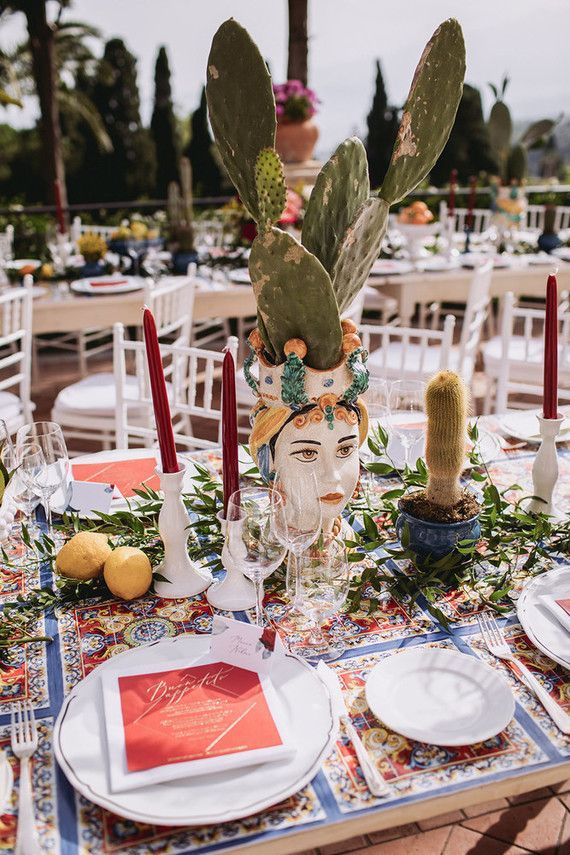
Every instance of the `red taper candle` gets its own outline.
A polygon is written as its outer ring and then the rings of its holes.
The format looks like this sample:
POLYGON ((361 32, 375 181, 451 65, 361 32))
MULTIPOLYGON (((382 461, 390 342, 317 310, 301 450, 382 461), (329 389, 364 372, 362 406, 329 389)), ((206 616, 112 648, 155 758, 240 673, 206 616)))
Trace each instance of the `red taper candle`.
POLYGON ((473 228, 474 218, 473 214, 476 202, 477 176, 471 176, 470 181, 470 191, 468 201, 468 209, 466 221, 466 226, 469 230, 473 228))
POLYGON ((65 219, 61 195, 61 187, 59 179, 54 180, 54 196, 56 208, 56 217, 58 225, 58 229, 61 234, 64 234, 66 230, 65 225, 65 219))
POLYGON ((448 216, 455 216, 456 198, 457 174, 457 169, 451 169, 450 180, 450 184, 448 204, 448 216))
POLYGON ((544 334, 544 373, 543 396, 543 415, 545 419, 556 419, 558 415, 558 297, 556 275, 548 275, 546 294, 546 308, 544 334))
POLYGON ((143 318, 143 326, 153 405, 163 472, 170 473, 179 471, 179 467, 177 457, 166 385, 155 321, 151 310, 145 307, 143 318))
POLYGON ((231 353, 228 349, 224 355, 222 374, 222 462, 223 484, 223 501, 224 517, 226 517, 228 502, 231 495, 239 489, 238 447, 236 390, 235 381, 235 364, 231 353))

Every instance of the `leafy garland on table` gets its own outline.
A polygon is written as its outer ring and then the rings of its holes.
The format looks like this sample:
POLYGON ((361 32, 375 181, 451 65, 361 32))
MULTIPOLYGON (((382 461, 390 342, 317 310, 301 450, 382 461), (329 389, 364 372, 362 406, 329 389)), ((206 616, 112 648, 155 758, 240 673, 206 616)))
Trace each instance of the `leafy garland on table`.
MULTIPOLYGON (((553 554, 570 555, 570 518, 562 522, 525 512, 522 498, 515 501, 508 498, 509 493, 522 490, 516 483, 500 491, 493 482, 489 471, 478 450, 479 435, 476 423, 468 431, 474 448, 469 455, 471 477, 481 492, 481 538, 479 542, 463 541, 456 552, 418 567, 405 531, 400 545, 396 539, 394 526, 398 513, 398 501, 409 489, 426 487, 428 470, 421 458, 413 469, 398 470, 389 457, 387 432, 378 426, 368 442, 369 451, 389 462, 368 464, 365 468, 373 474, 399 479, 401 485, 371 499, 363 495, 348 507, 348 519, 354 529, 346 543, 350 550, 349 561, 362 563, 367 558, 363 571, 353 578, 346 609, 349 613, 359 612, 366 598, 370 615, 379 607, 379 595, 386 592, 410 609, 421 595, 430 613, 446 628, 450 621, 435 603, 454 590, 463 591, 469 599, 481 602, 500 613, 510 611, 512 594, 523 578, 546 571, 553 554), (404 570, 393 562, 405 562, 404 570), (369 597, 370 587, 378 596, 369 597)), ((112 597, 102 578, 86 581, 78 581, 57 576, 53 587, 39 588, 6 603, 0 613, 0 668, 2 653, 16 646, 36 641, 51 641, 48 636, 36 634, 35 626, 42 613, 83 603, 106 600, 112 597)), ((157 492, 147 488, 137 492, 140 501, 135 509, 108 514, 99 513, 96 520, 80 520, 77 515, 65 515, 59 528, 68 536, 80 531, 105 532, 117 545, 126 545, 143 549, 154 566, 163 558, 163 548, 158 529, 158 515, 163 501, 157 492)), ((189 556, 215 571, 222 568, 221 557, 223 538, 217 516, 224 500, 219 479, 205 467, 195 464, 194 492, 183 497, 190 515, 189 556)), ((55 565, 57 547, 47 536, 32 542, 25 528, 22 536, 29 550, 36 553, 31 563, 55 565)), ((253 465, 243 477, 260 481, 259 471, 253 465)), ((6 551, 1 549, 1 558, 6 566, 15 567, 6 551)), ((278 590, 283 584, 283 574, 276 573, 273 587, 278 590)))

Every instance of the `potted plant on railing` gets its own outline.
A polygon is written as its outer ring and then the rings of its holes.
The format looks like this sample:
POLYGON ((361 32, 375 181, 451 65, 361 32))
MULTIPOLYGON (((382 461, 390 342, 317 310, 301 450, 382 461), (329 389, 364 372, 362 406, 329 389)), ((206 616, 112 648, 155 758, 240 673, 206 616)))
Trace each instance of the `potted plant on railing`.
POLYGON ((273 85, 275 99, 277 123, 275 142, 275 147, 282 160, 286 163, 291 163, 303 162, 311 159, 320 133, 312 118, 315 114, 318 101, 317 97, 313 90, 305 86, 298 80, 290 80, 285 83, 273 85))
POLYGON ((171 182, 168 187, 167 211, 169 226, 170 248, 172 252, 174 269, 176 273, 186 274, 189 264, 197 261, 194 238, 193 217, 192 176, 190 161, 186 158, 182 158, 180 162, 180 185, 176 182, 171 182))
POLYGON ((88 232, 79 237, 78 242, 78 249, 84 260, 84 264, 81 272, 84 277, 95 276, 99 275, 105 272, 105 265, 103 260, 108 248, 106 242, 99 234, 88 232))
POLYGON ((415 490, 399 501, 400 514, 395 525, 398 535, 416 555, 420 563, 429 558, 436 560, 452 552, 460 541, 478 539, 480 535, 479 515, 480 505, 475 495, 462 486, 460 479, 465 463, 469 393, 461 378, 452 371, 443 371, 435 375, 427 386, 425 400, 427 419, 426 458, 428 481, 426 490, 415 490))

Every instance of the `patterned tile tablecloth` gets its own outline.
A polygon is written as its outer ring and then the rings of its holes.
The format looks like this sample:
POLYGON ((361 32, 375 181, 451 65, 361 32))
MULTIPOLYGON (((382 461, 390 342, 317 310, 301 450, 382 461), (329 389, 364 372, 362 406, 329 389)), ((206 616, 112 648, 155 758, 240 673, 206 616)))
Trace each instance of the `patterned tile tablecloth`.
MULTIPOLYGON (((39 722, 40 740, 33 767, 36 813, 43 851, 52 855, 132 855, 212 852, 279 840, 279 851, 295 851, 315 844, 295 842, 295 834, 334 825, 337 840, 358 832, 351 820, 363 821, 402 806, 477 788, 545 769, 560 770, 560 779, 569 776, 570 741, 558 731, 536 700, 502 663, 492 662, 511 683, 517 701, 515 718, 504 732, 484 743, 456 748, 444 748, 411 741, 386 728, 368 709, 364 693, 365 677, 375 663, 401 649, 420 644, 454 649, 489 660, 471 606, 452 597, 442 606, 457 619, 449 634, 430 616, 420 600, 412 612, 385 593, 373 615, 368 615, 364 600, 360 614, 341 616, 332 631, 347 642, 347 653, 332 665, 342 680, 354 723, 393 793, 389 799, 375 799, 367 790, 351 745, 342 737, 316 777, 303 791, 263 813, 223 825, 178 830, 138 824, 110 814, 75 794, 56 765, 51 744, 54 722, 66 693, 83 677, 112 656, 135 646, 182 633, 209 633, 213 613, 203 594, 187 601, 167 601, 151 596, 128 603, 112 601, 77 607, 45 619, 45 631, 55 639, 49 645, 34 644, 18 651, 8 667, 0 673, 0 742, 13 765, 15 786, 8 809, 0 819, 0 853, 13 851, 16 822, 18 769, 9 746, 9 712, 14 701, 30 699, 39 722)), ((570 711, 570 675, 531 646, 513 613, 504 620, 508 642, 561 706, 570 711)), ((515 481, 529 487, 533 452, 519 449, 505 452, 491 465, 496 479, 506 486, 515 481)), ((17 571, 3 571, 0 602, 11 600, 19 593, 52 581, 49 569, 29 570, 24 561, 17 571)), ((570 510, 570 454, 562 450, 559 504, 570 510)), ((269 599, 268 606, 275 614, 280 610, 280 598, 269 599)))

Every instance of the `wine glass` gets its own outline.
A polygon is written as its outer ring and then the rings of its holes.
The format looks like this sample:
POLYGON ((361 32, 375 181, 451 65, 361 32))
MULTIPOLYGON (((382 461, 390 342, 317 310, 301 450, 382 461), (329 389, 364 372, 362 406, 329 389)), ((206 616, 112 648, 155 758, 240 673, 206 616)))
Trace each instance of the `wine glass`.
POLYGON ((286 549, 277 536, 277 531, 285 528, 283 499, 279 493, 266 487, 250 487, 234 492, 229 498, 226 516, 226 543, 230 556, 242 573, 254 583, 256 591, 255 623, 259 626, 265 625, 263 611, 263 582, 271 573, 279 567, 286 554, 286 549))
POLYGON ((42 452, 47 469, 38 484, 40 497, 45 510, 48 536, 53 539, 52 518, 51 505, 50 501, 56 492, 61 492, 61 504, 65 505, 70 478, 69 461, 66 444, 60 426, 53 422, 37 422, 25 425, 18 430, 16 440, 16 450, 18 461, 21 462, 24 449, 28 446, 38 446, 42 452))
POLYGON ((404 465, 408 466, 413 455, 413 464, 423 454, 425 441, 426 420, 424 400, 425 396, 425 382, 418 380, 399 380, 393 382, 390 391, 390 426, 392 431, 399 439, 404 451, 404 465))
POLYGON ((342 607, 347 597, 350 584, 350 568, 346 548, 343 542, 330 535, 326 535, 302 554, 299 561, 299 602, 301 610, 307 615, 312 625, 309 635, 300 645, 294 647, 294 652, 312 661, 324 660, 329 661, 336 659, 344 652, 345 646, 341 641, 332 642, 323 630, 323 624, 342 607))
POLYGON ((286 588, 292 610, 298 611, 298 558, 318 537, 322 528, 322 507, 317 480, 314 471, 309 471, 301 480, 288 477, 286 472, 277 472, 272 488, 283 497, 284 513, 276 518, 276 534, 281 543, 289 550, 287 566, 286 588))
POLYGON ((162 257, 159 251, 151 247, 146 254, 143 263, 143 267, 152 279, 154 287, 158 284, 165 267, 162 257))

